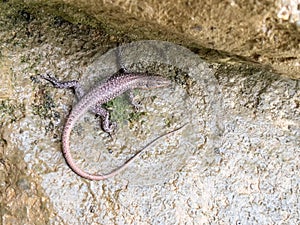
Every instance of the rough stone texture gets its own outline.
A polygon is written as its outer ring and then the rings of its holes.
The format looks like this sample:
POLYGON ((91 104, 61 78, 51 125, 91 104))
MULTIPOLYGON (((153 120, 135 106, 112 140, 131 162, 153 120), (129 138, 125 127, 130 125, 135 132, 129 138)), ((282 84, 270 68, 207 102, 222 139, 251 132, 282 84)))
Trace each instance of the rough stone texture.
MULTIPOLYGON (((209 60, 216 61, 233 60, 234 55, 242 56, 265 65, 270 66, 278 72, 290 77, 299 78, 300 71, 299 62, 300 51, 299 44, 299 20, 294 24, 290 24, 287 20, 282 20, 278 13, 285 4, 291 10, 292 5, 297 6, 298 12, 293 13, 297 13, 299 19, 299 3, 295 0, 280 0, 272 1, 268 0, 254 1, 245 0, 235 1, 211 0, 213 1, 163 1, 157 0, 135 1, 120 0, 112 1, 92 0, 88 1, 82 0, 61 0, 61 1, 84 9, 89 14, 94 16, 101 21, 109 21, 117 27, 129 34, 157 39, 164 37, 164 40, 171 40, 188 45, 200 45, 207 48, 200 53, 209 60), (176 37, 183 36, 184 40, 181 42, 176 37), (217 53, 213 50, 224 51, 227 53, 217 53), (231 57, 225 57, 228 53, 231 57), (160 32, 156 31, 161 28, 160 32), (122 24, 121 28, 118 24, 122 24)), ((289 16, 291 12, 287 12, 285 16, 289 16)))
POLYGON ((132 107, 122 98, 107 105, 116 113, 112 116, 119 122, 119 129, 113 141, 100 130, 98 120, 87 114, 74 130, 72 140, 73 154, 86 169, 96 171, 119 164, 150 139, 187 121, 189 125, 181 131, 159 142, 145 153, 135 164, 119 176, 103 182, 92 182, 79 178, 66 165, 61 154, 60 137, 63 124, 71 106, 75 102, 72 92, 54 89, 48 84, 38 78, 38 74, 50 72, 62 79, 80 79, 87 90, 97 80, 101 80, 113 73, 117 66, 113 51, 106 51, 127 38, 107 33, 107 30, 84 25, 76 25, 50 13, 29 13, 28 8, 1 3, 1 31, 0 35, 1 65, 0 112, 1 224, 8 224, 299 224, 299 212, 300 176, 299 172, 300 102, 299 81, 280 77, 261 68, 242 64, 210 64, 185 48, 166 42, 138 42, 122 47, 122 60, 128 69, 156 71, 174 80, 174 87, 153 91, 139 91, 135 97, 143 103, 139 113, 133 113, 132 107))

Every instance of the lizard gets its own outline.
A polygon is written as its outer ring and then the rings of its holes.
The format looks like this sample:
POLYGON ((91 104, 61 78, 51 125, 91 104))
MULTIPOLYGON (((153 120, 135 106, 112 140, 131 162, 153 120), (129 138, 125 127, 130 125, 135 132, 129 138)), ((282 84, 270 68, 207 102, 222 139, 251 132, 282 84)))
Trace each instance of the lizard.
POLYGON ((49 74, 41 75, 42 78, 52 83, 55 88, 73 88, 78 101, 72 108, 65 123, 62 134, 62 149, 65 160, 69 166, 77 175, 90 180, 104 180, 112 177, 124 170, 131 162, 135 160, 140 153, 149 146, 161 138, 177 131, 181 129, 184 125, 171 131, 159 136, 151 141, 138 151, 128 160, 124 164, 107 174, 91 174, 81 169, 75 162, 70 151, 70 137, 72 129, 81 116, 89 110, 98 115, 102 118, 102 129, 106 132, 110 134, 113 132, 116 127, 116 123, 109 121, 109 112, 101 105, 128 91, 135 89, 148 89, 165 87, 171 84, 170 80, 159 75, 150 73, 126 72, 118 72, 113 75, 105 82, 101 83, 85 94, 79 82, 75 80, 69 81, 60 81, 49 74))

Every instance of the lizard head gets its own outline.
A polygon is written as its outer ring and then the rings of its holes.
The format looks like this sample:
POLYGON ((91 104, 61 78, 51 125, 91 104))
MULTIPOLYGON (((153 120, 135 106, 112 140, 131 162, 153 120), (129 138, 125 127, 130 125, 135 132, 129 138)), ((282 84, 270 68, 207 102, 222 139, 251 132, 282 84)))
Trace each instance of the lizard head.
POLYGON ((144 78, 142 82, 143 83, 139 88, 151 89, 155 88, 159 88, 169 86, 171 84, 171 80, 168 79, 164 77, 154 74, 146 74, 148 75, 144 75, 144 78))

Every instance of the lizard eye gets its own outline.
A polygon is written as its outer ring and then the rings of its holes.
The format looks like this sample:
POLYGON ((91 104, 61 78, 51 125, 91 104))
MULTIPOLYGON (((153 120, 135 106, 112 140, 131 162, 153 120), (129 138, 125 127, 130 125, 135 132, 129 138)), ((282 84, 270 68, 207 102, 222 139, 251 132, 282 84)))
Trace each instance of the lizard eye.
POLYGON ((122 74, 126 73, 127 70, 123 67, 121 67, 118 72, 122 74))

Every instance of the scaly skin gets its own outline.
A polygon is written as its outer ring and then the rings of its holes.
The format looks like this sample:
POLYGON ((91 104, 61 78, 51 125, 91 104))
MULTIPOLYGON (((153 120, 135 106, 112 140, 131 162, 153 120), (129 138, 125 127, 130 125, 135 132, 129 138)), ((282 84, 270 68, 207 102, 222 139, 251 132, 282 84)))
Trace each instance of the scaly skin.
POLYGON ((123 170, 147 147, 159 139, 182 128, 183 126, 172 131, 164 134, 154 139, 140 150, 131 158, 121 166, 109 173, 104 175, 98 174, 91 174, 82 170, 82 169, 77 166, 72 157, 70 151, 70 136, 72 129, 81 116, 89 110, 91 110, 102 117, 102 126, 104 131, 110 133, 114 130, 115 124, 109 122, 109 112, 100 106, 107 102, 127 91, 133 89, 147 89, 164 87, 170 85, 170 80, 154 74, 138 73, 124 73, 122 74, 117 74, 113 76, 105 82, 99 85, 86 94, 84 95, 80 86, 77 81, 60 82, 55 78, 48 75, 42 77, 52 83, 56 88, 74 88, 79 101, 72 109, 65 124, 62 136, 62 141, 63 153, 66 161, 69 166, 75 173, 84 178, 91 180, 103 180, 114 176, 123 170))

